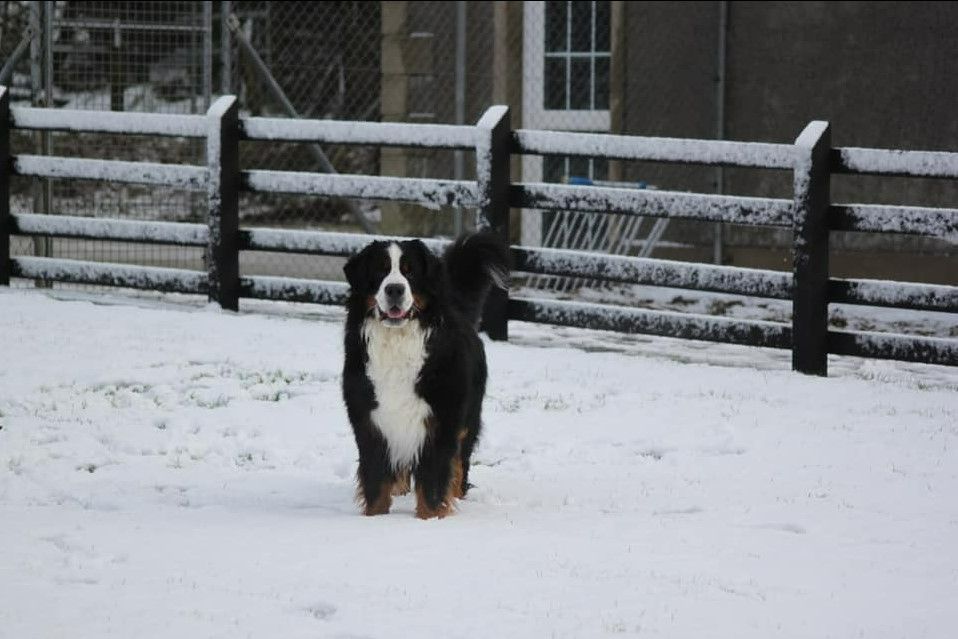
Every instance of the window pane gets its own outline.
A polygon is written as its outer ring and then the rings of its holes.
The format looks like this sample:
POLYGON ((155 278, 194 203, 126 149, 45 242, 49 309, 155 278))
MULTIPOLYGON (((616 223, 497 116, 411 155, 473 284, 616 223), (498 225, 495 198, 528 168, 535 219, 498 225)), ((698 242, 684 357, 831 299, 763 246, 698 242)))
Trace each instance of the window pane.
POLYGON ((590 177, 590 173, 589 169, 590 159, 583 157, 569 157, 569 177, 575 177, 586 178, 590 177))
POLYGON ((597 158, 592 161, 592 178, 595 180, 608 180, 608 160, 605 158, 597 158))
POLYGON ((566 70, 567 58, 546 58, 545 63, 544 103, 546 109, 567 109, 566 82, 566 70))
POLYGON ((552 183, 563 181, 566 173, 565 156, 545 156, 543 159, 543 181, 552 183))
POLYGON ((609 108, 609 100, 610 80, 609 75, 610 61, 610 57, 597 57, 595 60, 595 100, 594 109, 599 110, 605 110, 609 108))
POLYGON ((545 14, 546 52, 567 51, 567 1, 546 1, 545 14))
POLYGON ((569 108, 574 109, 587 110, 592 108, 591 103, 591 59, 587 57, 585 58, 575 58, 571 59, 570 106, 569 108))
POLYGON ((610 2, 606 1, 598 1, 596 4, 596 38, 595 51, 610 52, 610 2))
POLYGON ((591 51, 592 47, 592 5, 591 1, 576 0, 572 2, 571 29, 571 51, 591 51))

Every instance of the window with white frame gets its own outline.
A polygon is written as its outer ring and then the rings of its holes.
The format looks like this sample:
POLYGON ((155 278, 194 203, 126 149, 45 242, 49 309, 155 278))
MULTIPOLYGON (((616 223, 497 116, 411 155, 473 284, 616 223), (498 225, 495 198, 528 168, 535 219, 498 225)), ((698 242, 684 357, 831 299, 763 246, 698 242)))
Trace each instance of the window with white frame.
POLYGON ((560 0, 544 2, 529 2, 524 4, 524 121, 533 128, 604 131, 609 129, 610 17, 610 1, 560 0))
MULTIPOLYGON (((611 3, 607 1, 527 1, 523 5, 523 77, 522 124, 523 128, 603 132, 610 130, 611 3)), ((523 180, 531 182, 562 182, 579 178, 608 180, 608 160, 599 158, 527 155, 522 158, 523 180)), ((529 245, 551 245, 558 238, 553 227, 558 223, 569 225, 569 220, 552 212, 527 209, 522 213, 522 242, 529 245)))
POLYGON ((552 110, 608 110, 610 49, 609 44, 609 2, 585 1, 549 1, 545 3, 544 108, 552 110))

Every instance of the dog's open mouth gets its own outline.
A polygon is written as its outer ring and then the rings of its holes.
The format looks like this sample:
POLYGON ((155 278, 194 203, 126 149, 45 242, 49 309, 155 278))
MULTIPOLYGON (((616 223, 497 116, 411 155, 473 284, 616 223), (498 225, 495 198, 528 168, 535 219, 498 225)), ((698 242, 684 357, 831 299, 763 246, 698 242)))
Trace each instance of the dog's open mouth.
POLYGON ((376 308, 380 320, 389 323, 398 323, 410 319, 414 316, 415 307, 411 306, 408 310, 404 311, 400 308, 396 306, 390 307, 386 312, 377 306, 376 308))

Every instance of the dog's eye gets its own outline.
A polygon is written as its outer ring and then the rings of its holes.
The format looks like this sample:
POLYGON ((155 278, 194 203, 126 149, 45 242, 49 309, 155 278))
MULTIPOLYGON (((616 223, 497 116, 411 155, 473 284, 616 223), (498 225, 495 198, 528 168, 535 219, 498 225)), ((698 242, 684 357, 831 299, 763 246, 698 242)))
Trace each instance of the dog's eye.
POLYGON ((400 261, 400 272, 404 275, 408 275, 411 269, 408 261, 404 259, 400 261))

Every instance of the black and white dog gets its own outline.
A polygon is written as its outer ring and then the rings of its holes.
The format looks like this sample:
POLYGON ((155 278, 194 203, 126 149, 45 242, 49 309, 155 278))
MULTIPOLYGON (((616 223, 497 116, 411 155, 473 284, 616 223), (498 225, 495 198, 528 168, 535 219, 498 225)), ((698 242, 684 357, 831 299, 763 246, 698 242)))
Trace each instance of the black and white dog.
POLYGON ((508 250, 494 234, 482 233, 464 236, 451 245, 441 260, 419 240, 395 242, 375 241, 349 260, 344 269, 350 287, 345 330, 345 358, 342 381, 343 395, 359 452, 357 495, 366 515, 388 514, 393 495, 407 493, 415 479, 416 515, 421 518, 443 517, 452 512, 454 501, 467 493, 470 456, 478 437, 487 372, 484 350, 477 328, 484 300, 492 284, 505 288, 508 276, 508 250))

